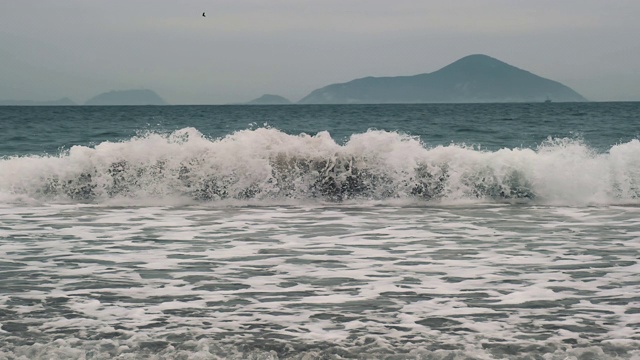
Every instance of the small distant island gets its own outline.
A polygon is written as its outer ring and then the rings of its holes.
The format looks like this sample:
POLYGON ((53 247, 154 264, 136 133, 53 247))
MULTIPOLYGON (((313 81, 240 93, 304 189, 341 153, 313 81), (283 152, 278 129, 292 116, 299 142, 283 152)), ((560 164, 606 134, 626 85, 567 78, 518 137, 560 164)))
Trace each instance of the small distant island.
MULTIPOLYGON (((533 103, 570 102, 587 102, 586 98, 564 84, 534 74, 484 54, 476 54, 464 57, 434 72, 407 76, 369 77, 355 79, 347 82, 331 84, 314 90, 297 102, 297 104, 379 104, 402 103, 498 103, 521 102, 533 103)), ((136 106, 153 105, 169 105, 166 101, 151 89, 138 89, 136 90, 114 90, 102 93, 86 101, 83 105, 132 105, 136 106)), ((72 106, 77 104, 67 97, 53 101, 15 100, 0 100, 0 105, 29 106, 72 106)), ((234 103, 238 105, 286 105, 294 103, 284 97, 272 94, 265 94, 250 101, 242 103, 234 103)))
POLYGON ((0 100, 0 106, 73 106, 77 104, 70 99, 66 97, 58 100, 48 101, 44 101, 22 100, 0 100))
POLYGON ((486 55, 477 54, 465 57, 435 72, 409 76, 383 77, 369 77, 353 80, 349 82, 329 85, 314 91, 298 102, 304 104, 392 103, 471 103, 494 102, 583 102, 587 100, 575 91, 558 82, 541 77, 486 55))
POLYGON ((293 104, 290 100, 278 95, 269 94, 265 94, 260 97, 252 100, 244 104, 247 105, 284 105, 293 104))
POLYGON ((141 90, 129 90, 111 91, 100 94, 92 98, 85 102, 85 105, 161 105, 167 105, 167 102, 152 90, 143 89, 141 90))

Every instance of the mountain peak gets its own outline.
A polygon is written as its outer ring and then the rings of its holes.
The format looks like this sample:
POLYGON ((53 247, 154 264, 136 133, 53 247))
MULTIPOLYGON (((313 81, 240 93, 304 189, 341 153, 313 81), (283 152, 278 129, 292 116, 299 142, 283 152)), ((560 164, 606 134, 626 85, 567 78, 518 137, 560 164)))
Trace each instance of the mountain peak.
POLYGON ((471 71, 478 71, 489 70, 498 68, 514 70, 514 69, 521 70, 517 68, 504 62, 490 56, 481 54, 472 54, 464 57, 444 67, 437 71, 445 71, 454 69, 457 70, 463 69, 471 71))
POLYGON ((280 105, 291 104, 291 101, 283 97, 278 95, 269 94, 265 94, 260 97, 250 101, 245 104, 254 105, 280 105))
POLYGON ((504 62, 490 56, 483 54, 472 54, 463 57, 454 62, 454 63, 475 62, 482 62, 489 63, 493 62, 504 63, 504 62))
POLYGON ((536 75, 486 55, 474 54, 462 58, 434 72, 411 76, 386 77, 382 78, 369 77, 340 84, 333 84, 314 91, 300 101, 302 103, 431 103, 518 102, 542 102, 548 99, 561 102, 572 101, 587 101, 583 97, 563 84, 536 75))

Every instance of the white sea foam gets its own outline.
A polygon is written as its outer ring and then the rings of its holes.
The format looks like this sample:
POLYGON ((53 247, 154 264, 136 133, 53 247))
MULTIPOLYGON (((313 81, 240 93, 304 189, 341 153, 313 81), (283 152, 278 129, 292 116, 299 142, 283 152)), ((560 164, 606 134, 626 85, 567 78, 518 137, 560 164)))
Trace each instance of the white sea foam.
POLYGON ((480 150, 458 145, 431 147, 410 136, 376 130, 354 135, 343 146, 334 142, 328 133, 289 135, 274 129, 244 130, 220 139, 207 139, 192 128, 165 135, 151 133, 119 143, 104 143, 91 147, 75 147, 58 156, 31 156, 0 159, 0 359, 90 358, 209 359, 421 358, 430 359, 637 359, 640 355, 639 211, 640 141, 634 140, 598 153, 576 140, 549 140, 535 149, 480 150))
POLYGON ((269 127, 240 131, 220 139, 207 139, 194 128, 186 128, 167 135, 151 133, 118 143, 105 142, 92 147, 76 146, 57 156, 29 156, 0 159, 0 203, 65 202, 86 202, 128 205, 137 204, 176 205, 200 202, 240 201, 265 205, 292 202, 299 204, 311 201, 435 201, 447 203, 467 203, 471 201, 522 201, 540 204, 573 205, 596 204, 638 204, 640 192, 640 141, 635 140, 613 146, 606 153, 596 153, 578 140, 551 139, 535 149, 519 148, 488 151, 457 145, 431 147, 413 137, 392 132, 374 131, 353 135, 344 145, 337 144, 327 133, 290 135, 269 127))
POLYGON ((0 207, 0 274, 4 285, 0 294, 0 358, 17 359, 73 358, 167 359, 172 358, 284 358, 307 359, 323 358, 532 359, 632 359, 640 356, 640 304, 638 220, 640 207, 560 207, 500 204, 465 206, 372 206, 336 204, 317 206, 212 207, 203 205, 174 207, 115 207, 91 204, 54 204, 45 206, 0 207))

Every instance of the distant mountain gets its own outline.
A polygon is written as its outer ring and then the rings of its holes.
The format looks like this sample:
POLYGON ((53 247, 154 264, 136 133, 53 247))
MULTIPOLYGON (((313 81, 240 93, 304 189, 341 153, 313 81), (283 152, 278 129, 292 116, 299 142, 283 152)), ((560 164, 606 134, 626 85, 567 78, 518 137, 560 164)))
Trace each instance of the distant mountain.
POLYGON ((250 101, 244 104, 253 105, 278 105, 291 104, 291 101, 279 95, 265 94, 260 97, 250 101))
POLYGON ((161 97, 151 90, 143 89, 145 90, 132 90, 112 91, 100 94, 88 100, 84 105, 167 105, 166 101, 161 98, 161 97))
POLYGON ((548 100, 562 102, 587 101, 584 97, 563 84, 536 75, 485 55, 469 55, 435 72, 409 76, 385 77, 368 77, 354 80, 346 83, 334 84, 315 90, 301 100, 302 104, 372 103, 446 103, 479 102, 541 102, 548 100))
POLYGON ((21 100, 0 100, 0 106, 72 106, 77 104, 70 99, 66 97, 61 99, 52 101, 43 101, 21 100))

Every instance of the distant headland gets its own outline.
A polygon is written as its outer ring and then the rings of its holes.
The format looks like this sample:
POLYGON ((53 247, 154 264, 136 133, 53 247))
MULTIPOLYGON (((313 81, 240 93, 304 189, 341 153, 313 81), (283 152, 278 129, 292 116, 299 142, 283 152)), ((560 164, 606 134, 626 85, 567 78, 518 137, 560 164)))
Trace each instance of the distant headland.
POLYGON ((284 97, 277 95, 269 94, 265 94, 260 97, 243 104, 250 105, 283 105, 292 104, 292 102, 284 97))
POLYGON ((298 103, 305 104, 389 103, 470 103, 493 102, 543 102, 547 101, 570 102, 588 101, 575 91, 558 82, 541 77, 486 55, 469 55, 435 72, 409 76, 383 77, 366 77, 343 83, 329 85, 313 91, 298 103))
POLYGON ((100 94, 92 98, 85 102, 85 105, 167 105, 167 102, 152 90, 144 89, 140 90, 131 90, 111 91, 100 94))

